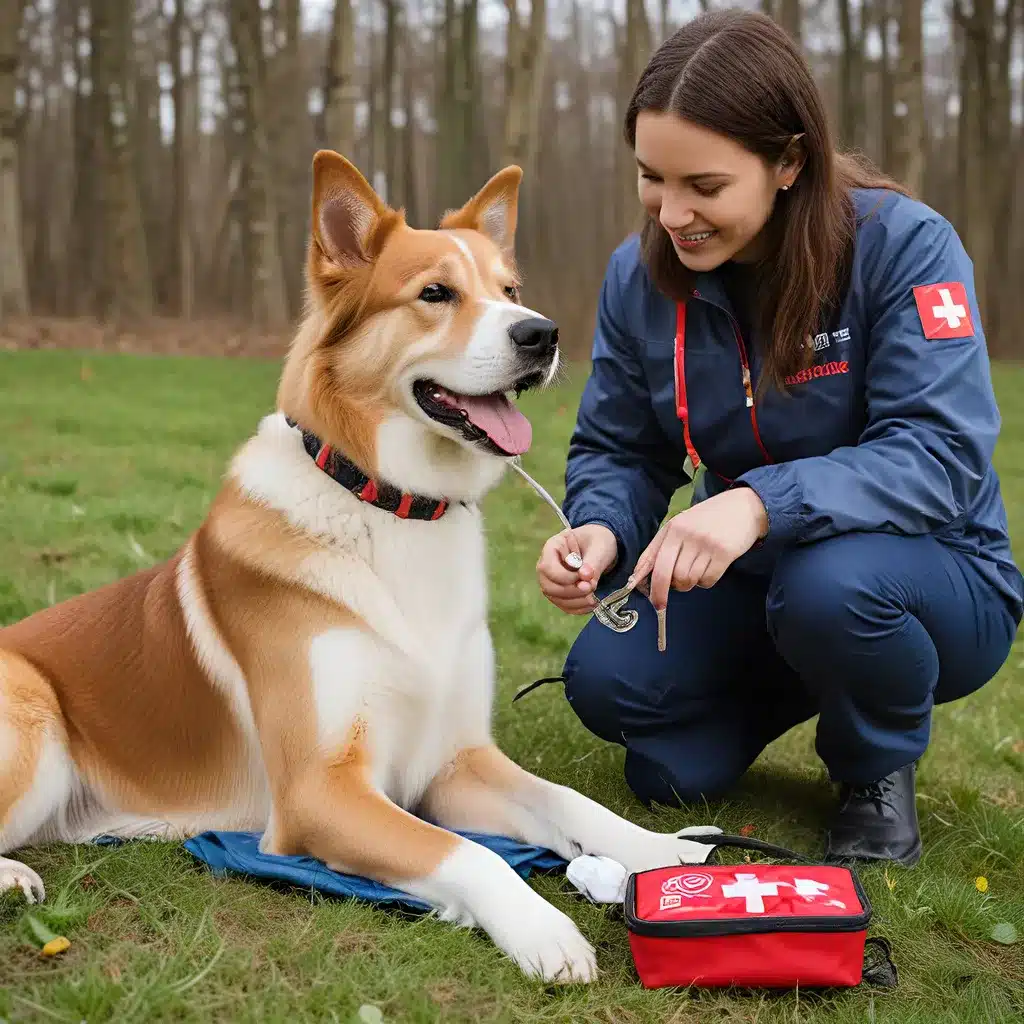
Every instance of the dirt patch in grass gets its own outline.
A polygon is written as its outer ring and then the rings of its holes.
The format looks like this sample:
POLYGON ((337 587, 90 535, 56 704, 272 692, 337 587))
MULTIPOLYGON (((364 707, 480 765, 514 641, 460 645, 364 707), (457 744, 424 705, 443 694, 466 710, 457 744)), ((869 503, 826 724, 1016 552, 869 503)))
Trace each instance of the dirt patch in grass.
POLYGON ((61 349, 144 354, 262 358, 279 360, 285 353, 291 337, 290 333, 263 333, 240 322, 222 318, 187 321, 170 318, 155 318, 128 326, 104 323, 89 318, 33 317, 10 317, 0 322, 0 350, 13 351, 47 349, 61 349))

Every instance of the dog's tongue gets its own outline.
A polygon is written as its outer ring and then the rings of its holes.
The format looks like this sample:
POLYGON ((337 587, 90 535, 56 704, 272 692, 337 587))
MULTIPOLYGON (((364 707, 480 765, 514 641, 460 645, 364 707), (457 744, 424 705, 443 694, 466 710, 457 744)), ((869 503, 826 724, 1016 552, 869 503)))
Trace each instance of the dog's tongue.
POLYGON ((466 412, 470 421, 486 433, 493 443, 509 455, 522 454, 529 449, 532 439, 532 426, 528 419, 501 393, 484 396, 468 396, 449 392, 457 406, 466 412))

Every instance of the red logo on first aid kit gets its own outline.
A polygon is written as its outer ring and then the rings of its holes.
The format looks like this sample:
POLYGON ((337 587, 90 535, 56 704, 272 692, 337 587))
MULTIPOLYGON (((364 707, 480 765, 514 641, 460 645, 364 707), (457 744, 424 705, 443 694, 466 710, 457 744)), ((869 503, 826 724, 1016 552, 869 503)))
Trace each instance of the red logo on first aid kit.
POLYGON ((683 898, 689 899, 699 897, 709 898, 706 892, 714 884, 714 879, 710 874, 700 873, 689 874, 672 876, 664 881, 661 886, 662 895, 659 904, 661 911, 681 907, 683 898))
POLYGON ((913 291, 924 334, 928 340, 970 337, 975 333, 972 321, 970 306, 965 287, 961 282, 946 282, 915 287, 913 291))
POLYGON ((677 893, 687 896, 696 896, 706 891, 713 884, 714 880, 710 874, 702 873, 695 873, 683 875, 674 875, 662 883, 661 889, 662 893, 677 893))

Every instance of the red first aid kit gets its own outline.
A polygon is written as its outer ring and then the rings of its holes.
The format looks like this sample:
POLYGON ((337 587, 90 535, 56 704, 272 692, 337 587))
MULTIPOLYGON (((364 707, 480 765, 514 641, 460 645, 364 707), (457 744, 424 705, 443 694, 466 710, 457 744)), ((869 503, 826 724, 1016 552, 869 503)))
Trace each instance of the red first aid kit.
MULTIPOLYGON (((716 846, 740 847, 798 863, 768 864, 763 863, 678 865, 631 874, 627 883, 624 911, 634 963, 644 987, 685 986, 818 987, 859 985, 865 978, 865 949, 872 908, 855 872, 845 867, 811 863, 791 851, 741 836, 716 835, 708 840, 716 846)), ((885 940, 872 939, 882 947, 887 974, 896 977, 885 940)))

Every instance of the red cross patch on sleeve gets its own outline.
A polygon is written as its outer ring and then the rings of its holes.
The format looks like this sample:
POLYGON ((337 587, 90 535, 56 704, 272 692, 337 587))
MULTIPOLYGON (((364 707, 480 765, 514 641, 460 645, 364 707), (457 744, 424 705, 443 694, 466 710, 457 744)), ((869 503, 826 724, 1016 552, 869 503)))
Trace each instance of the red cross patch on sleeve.
POLYGON ((913 292, 925 337, 930 340, 970 337, 975 333, 965 286, 960 282, 946 282, 914 287, 913 292))

